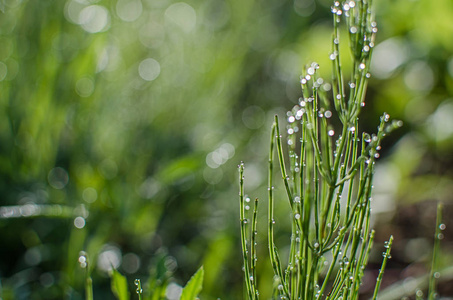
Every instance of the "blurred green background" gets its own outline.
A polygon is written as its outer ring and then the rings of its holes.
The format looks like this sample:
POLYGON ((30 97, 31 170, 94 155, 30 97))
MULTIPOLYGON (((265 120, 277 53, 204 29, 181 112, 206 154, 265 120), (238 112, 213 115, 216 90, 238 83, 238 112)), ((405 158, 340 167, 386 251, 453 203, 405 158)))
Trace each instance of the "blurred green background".
MULTIPOLYGON (((243 160, 246 164, 246 190, 249 195, 262 199, 261 212, 265 218, 267 144, 270 126, 275 112, 283 117, 300 96, 299 76, 305 64, 315 60, 321 65, 321 73, 328 80, 330 69, 331 16, 329 0, 273 0, 251 1, 91 0, 47 1, 1 0, 0 5, 0 191, 0 296, 4 299, 84 299, 84 271, 78 262, 80 250, 88 253, 94 284, 94 299, 112 299, 107 271, 113 266, 128 277, 132 291, 134 278, 168 278, 173 283, 167 291, 167 299, 202 265, 206 268, 202 299, 242 299, 242 281, 238 218, 237 164, 243 160)), ((381 243, 391 234, 395 235, 394 255, 385 278, 390 283, 427 272, 435 223, 435 201, 444 201, 446 230, 441 260, 447 265, 453 262, 452 223, 448 216, 452 212, 453 176, 453 2, 449 0, 380 0, 375 3, 378 32, 366 105, 361 116, 362 130, 373 133, 384 110, 393 118, 404 120, 404 127, 385 140, 377 170, 373 203, 377 236, 375 264, 380 262, 381 243)), ((265 259, 267 250, 264 220, 261 226, 260 270, 263 298, 269 297, 272 279, 270 266, 265 259)), ((277 210, 287 215, 286 201, 277 210)), ((372 261, 369 278, 375 279, 372 261)), ((290 237, 281 236, 282 245, 290 237)))

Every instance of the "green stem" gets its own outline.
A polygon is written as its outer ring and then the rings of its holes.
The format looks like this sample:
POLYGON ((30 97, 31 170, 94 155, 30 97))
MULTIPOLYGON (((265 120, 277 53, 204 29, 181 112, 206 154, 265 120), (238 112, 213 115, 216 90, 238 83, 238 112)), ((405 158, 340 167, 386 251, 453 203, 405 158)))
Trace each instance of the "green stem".
POLYGON ((440 250, 440 242, 443 237, 442 229, 444 231, 445 226, 442 222, 442 214, 443 204, 438 202, 437 210, 436 225, 436 229, 434 239, 433 255, 432 260, 430 275, 429 282, 428 296, 428 300, 434 300, 436 295, 436 280, 438 277, 438 258, 440 250))
POLYGON ((274 195, 273 178, 273 163, 274 141, 274 137, 276 133, 277 125, 274 121, 271 131, 271 135, 269 157, 268 184, 268 195, 269 199, 268 218, 268 244, 271 263, 275 274, 278 278, 282 287, 284 293, 289 300, 289 295, 288 288, 285 283, 280 264, 280 262, 274 240, 274 227, 275 223, 274 214, 274 195))
POLYGON ((385 244, 386 250, 383 255, 384 257, 380 271, 376 281, 376 284, 372 299, 372 300, 376 300, 377 299, 377 295, 381 284, 384 272, 387 262, 388 259, 391 258, 390 253, 393 241, 393 236, 390 236, 389 242, 385 244))
POLYGON ((245 211, 244 190, 244 165, 242 162, 239 166, 239 175, 240 191, 239 195, 240 199, 240 217, 241 237, 241 241, 243 257, 243 261, 244 275, 247 295, 250 300, 254 299, 254 294, 253 286, 250 279, 250 269, 249 262, 247 245, 246 240, 246 226, 248 222, 245 216, 245 211))

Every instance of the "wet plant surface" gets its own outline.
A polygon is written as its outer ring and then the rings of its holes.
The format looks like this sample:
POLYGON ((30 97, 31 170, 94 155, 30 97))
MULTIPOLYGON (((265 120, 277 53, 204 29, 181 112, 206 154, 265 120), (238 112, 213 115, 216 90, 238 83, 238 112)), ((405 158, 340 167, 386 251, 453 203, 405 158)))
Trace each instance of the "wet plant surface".
MULTIPOLYGON (((376 133, 380 118, 386 111, 391 120, 403 120, 404 126, 386 136, 377 152, 370 226, 376 230, 361 288, 364 298, 372 296, 383 257, 384 243, 393 234, 392 258, 388 260, 379 295, 396 282, 400 286, 413 276, 430 275, 436 202, 444 202, 444 229, 438 257, 440 267, 452 265, 451 202, 452 189, 453 109, 453 34, 450 22, 453 11, 450 0, 373 1, 376 25, 366 26, 366 40, 355 39, 364 32, 362 24, 354 16, 339 30, 342 78, 332 83, 332 62, 339 62, 332 35, 332 14, 346 20, 346 12, 357 11, 359 1, 302 0, 225 1, 121 0, 66 0, 32 1, 10 0, 0 3, 0 299, 89 299, 92 293, 94 300, 128 296, 132 299, 177 299, 195 273, 195 283, 204 277, 200 299, 244 299, 243 264, 237 196, 237 163, 246 161, 244 189, 250 197, 248 214, 252 213, 255 197, 259 197, 256 275, 252 275, 263 299, 272 295, 274 281, 267 243, 269 134, 276 113, 279 118, 280 141, 274 140, 274 151, 280 142, 284 153, 290 148, 287 137, 299 148, 299 134, 313 129, 293 126, 300 121, 301 96, 307 108, 313 108, 313 86, 316 81, 320 109, 310 117, 328 125, 319 137, 322 148, 330 140, 332 152, 343 129, 343 122, 360 110, 360 126, 349 124, 356 138, 368 140, 361 132, 376 133), (350 107, 347 99, 357 99, 367 81, 366 106, 357 101, 350 107), (347 107, 348 114, 339 117, 334 103, 347 107), (372 51, 372 61, 352 61, 372 51), (301 89, 302 78, 307 81, 303 95, 301 89), (350 37, 355 49, 348 47, 350 37), (288 108, 297 107, 287 116, 288 108), (370 33, 379 28, 375 38, 370 33)), ((277 184, 281 177, 278 153, 274 152, 274 241, 285 267, 290 253, 292 222, 308 220, 302 211, 289 211, 285 183, 277 184)), ((451 278, 441 272, 436 285, 441 296, 449 297, 451 278)), ((317 229, 319 246, 328 245, 325 228, 320 218, 317 229)), ((318 170, 320 180, 328 174, 327 154, 318 170)), ((296 159, 284 158, 290 180, 296 159)), ((419 284, 427 299, 428 279, 419 284)), ((346 164, 344 176, 355 169, 346 164)), ((194 283, 190 289, 195 294, 200 286, 194 283)), ((316 245, 310 235, 306 245, 316 245)), ((417 288, 410 286, 412 298, 417 288)))

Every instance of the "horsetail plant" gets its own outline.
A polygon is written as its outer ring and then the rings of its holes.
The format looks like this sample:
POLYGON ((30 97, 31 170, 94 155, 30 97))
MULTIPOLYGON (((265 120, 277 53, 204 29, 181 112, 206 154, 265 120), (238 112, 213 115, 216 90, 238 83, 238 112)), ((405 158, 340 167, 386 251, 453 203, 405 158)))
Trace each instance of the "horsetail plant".
POLYGON ((440 243, 444 236, 445 235, 441 232, 446 229, 446 225, 442 221, 442 216, 443 204, 438 202, 437 211, 436 224, 436 228, 434 238, 434 242, 433 253, 432 258, 431 269, 429 277, 428 300, 433 300, 437 298, 436 284, 436 280, 441 276, 438 270, 438 260, 440 249, 440 243))
MULTIPOLYGON (((332 52, 330 56, 333 68, 332 84, 326 84, 317 74, 319 64, 313 63, 305 68, 301 81, 302 95, 297 106, 287 113, 287 147, 284 148, 277 115, 271 129, 268 176, 268 243, 270 259, 274 274, 274 299, 358 299, 358 293, 369 257, 375 233, 370 227, 370 204, 374 169, 383 138, 389 133, 402 125, 401 121, 389 122, 389 114, 383 113, 376 134, 359 133, 359 114, 365 103, 365 96, 370 75, 369 68, 377 28, 371 9, 371 0, 335 1, 332 7, 333 21, 332 52), (274 204, 278 199, 274 192, 274 155, 276 151, 281 176, 291 212, 291 237, 287 265, 283 266, 274 237, 274 204), (342 19, 347 24, 352 66, 350 81, 346 85, 341 63, 340 46, 340 24, 342 19), (335 115, 330 109, 329 90, 333 91, 333 106, 341 125, 341 133, 337 136, 328 120, 335 115)), ((255 244, 258 198, 255 202, 251 223, 251 235, 247 234, 248 219, 246 215, 251 201, 244 193, 244 163, 239 165, 241 239, 247 299, 259 299, 256 275, 256 248, 255 244), (246 239, 250 235, 250 244, 246 239)), ((387 247, 372 299, 376 299, 386 263, 389 258, 393 237, 384 245, 387 247)))

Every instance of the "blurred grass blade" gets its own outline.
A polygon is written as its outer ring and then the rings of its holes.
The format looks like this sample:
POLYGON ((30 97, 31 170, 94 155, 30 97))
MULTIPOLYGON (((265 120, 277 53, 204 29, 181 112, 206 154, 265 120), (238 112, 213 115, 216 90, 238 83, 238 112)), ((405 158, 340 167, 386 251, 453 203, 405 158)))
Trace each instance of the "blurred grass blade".
POLYGON ((126 277, 120 274, 117 270, 113 269, 112 271, 111 278, 111 289, 117 299, 122 300, 129 300, 129 295, 126 277))
POLYGON ((88 300, 93 300, 93 285, 91 276, 87 276, 85 283, 85 299, 88 300))
POLYGON ((203 282, 204 273, 203 266, 201 266, 199 270, 194 274, 183 289, 180 300, 192 300, 196 299, 197 295, 201 291, 203 282))

